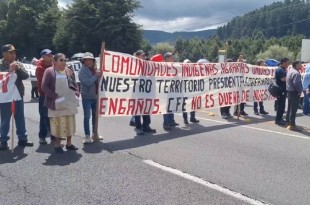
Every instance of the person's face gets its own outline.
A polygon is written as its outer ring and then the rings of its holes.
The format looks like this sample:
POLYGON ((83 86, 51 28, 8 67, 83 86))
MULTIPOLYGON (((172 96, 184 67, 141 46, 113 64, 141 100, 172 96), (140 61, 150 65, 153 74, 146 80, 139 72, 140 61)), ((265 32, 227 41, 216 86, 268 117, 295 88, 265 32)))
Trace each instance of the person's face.
POLYGON ((168 56, 170 57, 166 57, 165 61, 168 62, 174 62, 174 56, 168 56))
POLYGON ((47 64, 52 64, 53 60, 53 54, 46 54, 48 55, 43 55, 42 58, 47 64))
POLYGON ((91 68, 94 66, 94 60, 92 59, 84 59, 84 63, 86 67, 91 68))
POLYGON ((143 59, 143 61, 146 57, 145 54, 141 54, 136 56, 138 57, 136 58, 143 59))
POLYGON ((300 63, 299 62, 296 66, 296 70, 301 70, 302 68, 302 64, 300 63))
POLYGON ((60 56, 55 62, 54 60, 54 66, 59 69, 62 70, 64 70, 65 69, 67 60, 66 59, 64 55, 60 56))
POLYGON ((287 69, 289 65, 289 61, 287 61, 282 64, 283 68, 287 69))
POLYGON ((3 55, 4 60, 7 62, 11 63, 16 60, 16 51, 7 51, 9 52, 4 52, 2 53, 3 55))

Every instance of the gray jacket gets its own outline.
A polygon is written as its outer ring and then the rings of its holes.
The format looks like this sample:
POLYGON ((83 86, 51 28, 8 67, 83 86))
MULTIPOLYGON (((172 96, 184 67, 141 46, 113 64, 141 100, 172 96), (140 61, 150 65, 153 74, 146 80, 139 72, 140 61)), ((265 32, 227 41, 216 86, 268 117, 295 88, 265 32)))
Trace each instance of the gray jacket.
POLYGON ((303 90, 301 78, 301 74, 296 69, 292 68, 288 71, 286 78, 286 90, 289 92, 295 91, 296 92, 301 93, 303 90))
POLYGON ((82 98, 89 99, 95 99, 97 98, 96 91, 96 82, 98 79, 99 78, 95 75, 93 75, 89 68, 88 68, 84 65, 83 65, 80 70, 78 74, 81 86, 81 94, 82 98))

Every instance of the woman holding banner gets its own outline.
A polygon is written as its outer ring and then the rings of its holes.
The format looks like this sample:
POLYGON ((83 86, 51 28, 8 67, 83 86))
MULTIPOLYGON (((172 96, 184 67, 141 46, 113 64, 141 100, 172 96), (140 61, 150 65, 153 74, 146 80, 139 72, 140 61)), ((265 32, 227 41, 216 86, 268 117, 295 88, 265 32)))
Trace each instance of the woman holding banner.
POLYGON ((100 78, 102 74, 102 72, 97 72, 96 70, 95 59, 92 53, 88 52, 86 52, 81 60, 82 66, 78 74, 81 85, 81 91, 82 101, 84 116, 84 127, 85 139, 82 143, 87 144, 91 143, 90 132, 90 128, 89 124, 90 116, 92 116, 92 128, 93 134, 92 138, 94 141, 97 140, 102 140, 103 138, 99 136, 95 135, 94 131, 95 127, 96 117, 97 92, 97 83, 100 78))
POLYGON ((55 151, 58 153, 63 153, 61 142, 61 138, 67 138, 66 147, 67 150, 75 150, 79 149, 72 144, 71 140, 76 131, 75 116, 78 112, 77 108, 78 104, 78 99, 76 98, 77 84, 71 79, 74 79, 74 74, 71 70, 66 67, 66 59, 64 54, 60 53, 55 55, 53 60, 54 66, 47 69, 44 73, 42 83, 42 89, 45 94, 45 100, 44 104, 48 109, 48 116, 50 121, 50 125, 51 135, 55 136, 55 151))

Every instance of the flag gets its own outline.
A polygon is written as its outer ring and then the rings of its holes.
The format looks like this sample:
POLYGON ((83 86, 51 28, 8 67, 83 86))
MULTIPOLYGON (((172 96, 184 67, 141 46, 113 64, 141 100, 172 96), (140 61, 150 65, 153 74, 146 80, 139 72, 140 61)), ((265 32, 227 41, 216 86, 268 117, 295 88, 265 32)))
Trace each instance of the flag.
POLYGON ((21 97, 17 88, 15 84, 17 77, 16 73, 12 72, 8 73, 9 72, 0 72, 0 103, 5 103, 14 101, 21 100, 21 97))

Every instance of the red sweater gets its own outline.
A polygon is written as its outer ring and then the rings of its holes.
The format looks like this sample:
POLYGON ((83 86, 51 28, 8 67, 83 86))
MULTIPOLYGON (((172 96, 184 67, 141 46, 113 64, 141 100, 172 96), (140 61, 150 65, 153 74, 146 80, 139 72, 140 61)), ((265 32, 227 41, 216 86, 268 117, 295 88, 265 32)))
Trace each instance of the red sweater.
POLYGON ((52 66, 52 63, 51 65, 47 65, 42 58, 38 61, 38 63, 36 69, 36 76, 38 84, 38 88, 39 94, 40 96, 44 96, 45 94, 42 90, 42 88, 41 87, 44 73, 47 68, 52 66))

